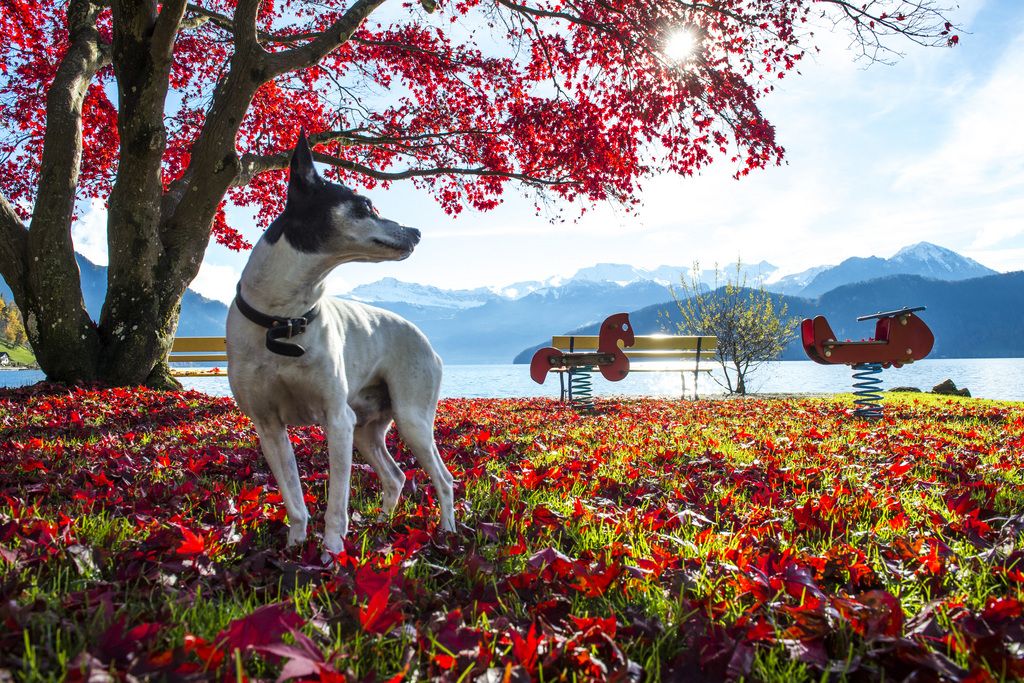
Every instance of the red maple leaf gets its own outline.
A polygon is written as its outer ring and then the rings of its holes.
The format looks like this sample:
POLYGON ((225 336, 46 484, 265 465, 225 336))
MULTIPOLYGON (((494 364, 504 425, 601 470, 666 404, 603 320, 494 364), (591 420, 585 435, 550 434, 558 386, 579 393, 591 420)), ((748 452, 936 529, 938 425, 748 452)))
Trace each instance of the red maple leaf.
POLYGON ((389 632, 394 625, 403 620, 402 612, 393 606, 389 607, 390 583, 380 588, 377 592, 372 595, 367 605, 359 608, 358 617, 363 630, 369 633, 382 634, 389 632))
POLYGON ((203 554, 206 549, 205 539, 202 533, 196 533, 185 527, 180 528, 184 539, 176 549, 177 554, 187 556, 203 554))

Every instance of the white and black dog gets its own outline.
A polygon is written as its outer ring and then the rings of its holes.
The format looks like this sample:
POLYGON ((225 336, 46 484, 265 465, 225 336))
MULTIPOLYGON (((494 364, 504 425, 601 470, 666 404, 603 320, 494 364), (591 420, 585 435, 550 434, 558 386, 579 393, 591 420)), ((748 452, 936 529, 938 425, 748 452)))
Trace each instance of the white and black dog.
POLYGON ((440 457, 432 435, 443 365, 423 334, 409 322, 385 310, 325 296, 325 278, 336 266, 348 262, 376 262, 407 259, 420 239, 420 231, 380 217, 368 199, 343 186, 326 181, 316 172, 306 136, 301 135, 292 156, 286 206, 252 250, 227 320, 228 380, 239 407, 252 420, 260 439, 265 458, 278 483, 289 518, 289 545, 304 541, 309 517, 286 425, 323 424, 327 435, 330 471, 323 546, 331 553, 339 553, 348 528, 348 511, 353 445, 376 472, 382 484, 384 513, 391 514, 399 499, 406 478, 387 450, 384 438, 394 420, 404 441, 431 478, 440 503, 440 528, 454 532, 453 479, 440 457))

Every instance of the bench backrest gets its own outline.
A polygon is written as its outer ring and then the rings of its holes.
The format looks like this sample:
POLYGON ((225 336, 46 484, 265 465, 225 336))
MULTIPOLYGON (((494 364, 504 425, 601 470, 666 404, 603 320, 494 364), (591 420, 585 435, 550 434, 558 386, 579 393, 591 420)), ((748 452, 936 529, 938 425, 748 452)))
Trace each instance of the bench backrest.
POLYGON ((169 363, 196 362, 227 362, 226 345, 226 337, 177 337, 174 341, 168 359, 169 363))
MULTIPOLYGON (((653 361, 676 360, 708 360, 714 357, 717 347, 717 338, 713 336, 694 336, 648 335, 646 336, 636 336, 634 346, 623 349, 626 356, 632 360, 649 360, 653 361)), ((598 347, 598 335, 559 335, 552 337, 552 346, 565 351, 586 352, 595 351, 598 347)))

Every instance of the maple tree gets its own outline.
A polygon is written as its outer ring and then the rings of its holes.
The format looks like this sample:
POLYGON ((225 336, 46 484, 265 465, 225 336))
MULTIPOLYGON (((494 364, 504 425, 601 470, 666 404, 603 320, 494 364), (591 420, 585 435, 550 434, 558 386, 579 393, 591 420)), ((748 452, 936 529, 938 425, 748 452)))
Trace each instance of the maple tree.
POLYGON ((172 385, 165 363, 184 290, 197 273, 210 238, 237 250, 248 245, 224 217, 227 203, 249 206, 264 226, 281 209, 287 152, 303 127, 333 178, 368 188, 406 179, 428 188, 447 211, 494 208, 510 180, 562 200, 617 200, 630 203, 639 180, 658 172, 692 173, 720 155, 731 160, 738 175, 781 161, 783 150, 757 104, 776 78, 793 69, 813 41, 809 26, 822 19, 846 24, 863 56, 883 59, 893 37, 929 44, 954 44, 958 39, 937 0, 876 0, 863 5, 845 0, 426 0, 384 7, 384 0, 144 0, 0 0, 0 224, 0 271, 14 292, 40 365, 51 380, 98 379, 117 384, 172 385), (109 261, 107 295, 99 320, 93 321, 84 307, 69 229, 85 199, 106 202, 109 261), (670 35, 689 30, 695 47, 689 57, 669 59, 663 49, 670 35))

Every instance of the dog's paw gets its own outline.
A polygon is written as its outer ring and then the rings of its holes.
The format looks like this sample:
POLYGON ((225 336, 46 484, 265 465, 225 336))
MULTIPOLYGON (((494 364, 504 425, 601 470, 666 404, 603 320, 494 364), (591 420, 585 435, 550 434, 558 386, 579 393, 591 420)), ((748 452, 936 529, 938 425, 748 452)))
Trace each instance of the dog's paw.
POLYGON ((306 525, 291 525, 289 529, 287 545, 290 547, 296 546, 301 544, 306 540, 307 536, 306 525))

